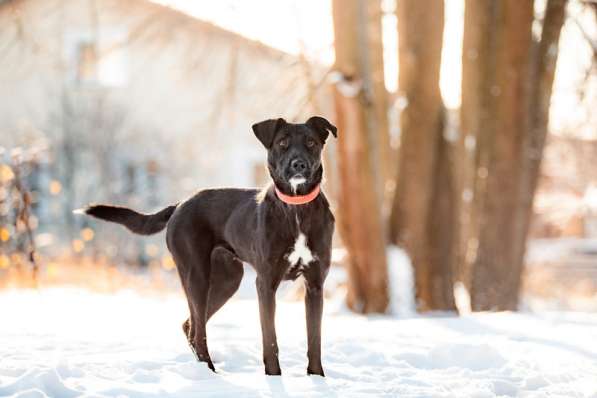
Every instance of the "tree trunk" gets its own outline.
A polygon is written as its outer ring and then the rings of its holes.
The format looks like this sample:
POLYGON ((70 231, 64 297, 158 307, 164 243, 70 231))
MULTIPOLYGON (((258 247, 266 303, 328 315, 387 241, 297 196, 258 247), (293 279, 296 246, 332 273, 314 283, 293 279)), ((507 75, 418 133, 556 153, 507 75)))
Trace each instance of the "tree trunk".
POLYGON ((400 0, 397 7, 399 39, 399 94, 405 98, 407 104, 400 117, 401 139, 397 182, 391 217, 390 236, 392 240, 406 249, 414 266, 416 299, 419 310, 444 309, 455 309, 453 295, 451 269, 452 259, 442 259, 447 246, 452 253, 452 243, 446 244, 443 238, 451 235, 449 220, 440 218, 450 213, 453 202, 449 200, 437 201, 435 196, 447 189, 452 190, 452 182, 443 183, 438 178, 438 172, 446 171, 445 178, 452 172, 441 168, 449 163, 447 154, 448 144, 443 140, 444 114, 439 84, 444 17, 443 12, 443 2, 427 0, 400 0))
POLYGON ((428 230, 430 265, 432 308, 436 310, 456 310, 454 295, 454 282, 456 278, 456 273, 458 257, 459 228, 457 208, 460 197, 457 187, 455 153, 454 146, 441 135, 437 141, 437 156, 433 184, 432 200, 428 222, 428 230))
POLYGON ((349 255, 348 265, 349 281, 347 299, 347 305, 355 311, 364 313, 377 312, 385 312, 389 303, 384 233, 379 198, 376 192, 375 176, 370 145, 374 132, 370 130, 367 118, 367 107, 371 105, 364 92, 364 83, 368 80, 364 74, 367 68, 363 63, 365 58, 359 51, 365 32, 362 27, 366 25, 361 18, 365 18, 360 0, 333 0, 333 9, 336 58, 336 82, 334 88, 334 94, 337 117, 336 123, 339 131, 338 146, 338 160, 340 180, 339 211, 340 230, 349 255))
POLYGON ((490 90, 480 93, 487 105, 488 118, 482 118, 487 124, 478 123, 490 136, 479 150, 482 157, 487 154, 487 169, 482 165, 477 171, 478 178, 486 179, 486 186, 480 202, 481 210, 478 216, 478 248, 472 271, 471 302, 474 310, 515 310, 518 294, 513 280, 519 280, 523 267, 515 261, 522 225, 515 220, 519 214, 521 181, 523 165, 523 149, 528 128, 530 53, 532 41, 531 28, 533 20, 533 1, 506 0, 493 3, 483 8, 492 12, 487 18, 492 29, 489 33, 490 65, 487 76, 490 90))
POLYGON ((461 236, 463 254, 461 273, 470 286, 473 310, 515 310, 518 302, 526 241, 547 130, 549 106, 557 56, 557 45, 565 14, 566 0, 548 0, 540 42, 533 48, 531 29, 533 21, 533 2, 510 0, 498 2, 487 0, 467 0, 465 11, 461 121, 462 138, 460 143, 463 177, 459 185, 465 199, 461 204, 461 236))
MULTIPOLYGON (((530 128, 526 140, 523 155, 523 173, 521 181, 521 200, 518 220, 521 224, 515 255, 514 263, 522 270, 528 233, 533 212, 533 202, 539 179, 541 162, 548 130, 550 102, 558 54, 558 46, 561 29, 564 23, 567 0, 548 0, 545 13, 540 41, 536 43, 532 67, 529 116, 530 120, 530 128)), ((521 282, 521 278, 513 278, 511 283, 513 298, 517 302, 521 282)))
POLYGON ((367 62, 367 69, 365 73, 367 93, 370 97, 370 111, 368 115, 369 128, 372 132, 372 156, 375 160, 373 166, 376 172, 376 181, 378 194, 380 198, 380 204, 385 212, 388 201, 389 182, 394 180, 394 166, 392 162, 392 154, 389 136, 388 105, 388 94, 385 84, 382 33, 382 12, 380 0, 360 0, 361 7, 366 6, 361 12, 366 14, 366 18, 360 18, 367 26, 361 28, 365 33, 366 40, 361 41, 364 45, 361 51, 367 62))
POLYGON ((458 277, 470 290, 472 266, 477 254, 479 225, 478 221, 483 208, 490 143, 491 132, 487 127, 492 122, 490 108, 491 77, 494 72, 494 42, 491 37, 495 22, 492 16, 495 12, 496 2, 485 0, 467 0, 465 6, 465 16, 462 57, 462 101, 460 111, 460 128, 458 166, 459 174, 458 187, 461 197, 457 204, 460 217, 458 277))

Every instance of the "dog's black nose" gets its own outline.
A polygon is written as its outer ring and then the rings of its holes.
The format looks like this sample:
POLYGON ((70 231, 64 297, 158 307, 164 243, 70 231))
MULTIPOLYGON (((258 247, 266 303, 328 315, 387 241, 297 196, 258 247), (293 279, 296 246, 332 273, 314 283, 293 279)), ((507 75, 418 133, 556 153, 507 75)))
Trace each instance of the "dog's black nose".
POLYGON ((291 166, 291 170, 296 173, 300 173, 304 172, 307 168, 307 165, 305 161, 301 159, 294 159, 293 161, 292 159, 290 166, 291 166))

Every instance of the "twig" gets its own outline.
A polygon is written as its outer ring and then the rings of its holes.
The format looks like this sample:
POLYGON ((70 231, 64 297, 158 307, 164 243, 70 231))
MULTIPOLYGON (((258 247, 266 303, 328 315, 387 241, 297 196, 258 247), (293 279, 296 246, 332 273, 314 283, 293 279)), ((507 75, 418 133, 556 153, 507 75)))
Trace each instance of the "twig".
POLYGON ((19 221, 25 226, 25 229, 29 243, 28 257, 32 265, 32 273, 34 282, 37 283, 38 277, 38 272, 39 268, 36 259, 36 250, 34 237, 30 222, 30 217, 31 195, 23 186, 20 175, 20 170, 21 162, 15 158, 13 162, 14 186, 20 196, 21 202, 19 208, 17 209, 17 213, 15 221, 15 229, 19 221))

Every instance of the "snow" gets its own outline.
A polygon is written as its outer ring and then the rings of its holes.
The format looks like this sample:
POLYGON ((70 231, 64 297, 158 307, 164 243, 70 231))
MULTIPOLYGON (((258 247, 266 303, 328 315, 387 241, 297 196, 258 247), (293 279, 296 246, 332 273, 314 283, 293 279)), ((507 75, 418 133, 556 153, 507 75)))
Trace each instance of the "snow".
POLYGON ((0 397, 197 397, 310 396, 491 397, 504 396, 597 397, 597 314, 564 312, 540 313, 479 313, 458 317, 441 315, 417 316, 402 309, 402 315, 365 317, 349 313, 337 297, 326 301, 323 329, 323 362, 327 377, 306 376, 306 342, 304 304, 280 299, 277 309, 277 328, 283 377, 268 377, 263 374, 257 304, 253 298, 234 298, 211 321, 208 328, 209 347, 218 373, 214 375, 205 365, 195 362, 180 328, 187 312, 184 298, 178 294, 148 295, 127 291, 109 295, 73 288, 54 288, 39 290, 12 290, 0 292, 0 397))
POLYGON ((390 309, 391 313, 401 316, 411 316, 415 314, 414 285, 414 278, 413 271, 410 259, 405 251, 396 246, 389 246, 386 253, 388 262, 388 277, 390 284, 390 290, 391 294, 390 301, 390 309))

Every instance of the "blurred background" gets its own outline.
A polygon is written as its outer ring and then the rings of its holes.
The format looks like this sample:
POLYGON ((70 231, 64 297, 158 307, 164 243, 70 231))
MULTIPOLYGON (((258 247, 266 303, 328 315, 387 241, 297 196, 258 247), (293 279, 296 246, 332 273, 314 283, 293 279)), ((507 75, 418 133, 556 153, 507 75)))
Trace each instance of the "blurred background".
POLYGON ((162 235, 139 238, 119 227, 72 215, 72 210, 93 202, 110 202, 148 212, 182 200, 203 187, 261 186, 269 182, 264 151, 249 126, 272 116, 299 123, 316 114, 326 117, 339 128, 339 139, 328 144, 325 156, 326 191, 338 220, 328 294, 345 296, 348 308, 363 313, 395 311, 394 296, 418 311, 441 310, 458 312, 536 308, 597 309, 597 5, 593 0, 480 1, 354 0, 187 1, 183 0, 2 0, 0 10, 0 288, 73 285, 108 291, 126 288, 179 291, 176 272, 162 235))

